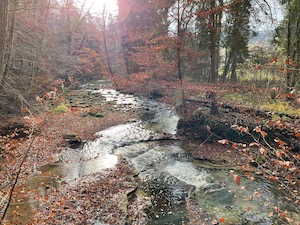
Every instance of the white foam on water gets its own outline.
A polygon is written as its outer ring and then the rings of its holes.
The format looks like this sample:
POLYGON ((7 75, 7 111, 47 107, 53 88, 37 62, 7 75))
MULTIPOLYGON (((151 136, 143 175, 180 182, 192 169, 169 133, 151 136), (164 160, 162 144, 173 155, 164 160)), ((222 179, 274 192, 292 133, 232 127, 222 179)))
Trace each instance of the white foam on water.
POLYGON ((137 108, 141 106, 142 102, 141 100, 140 100, 136 97, 135 96, 121 93, 115 90, 109 89, 97 89, 99 90, 95 90, 91 91, 92 95, 94 93, 100 93, 108 102, 115 101, 116 104, 121 105, 129 105, 132 107, 137 108))
POLYGON ((167 172, 179 180, 191 185, 195 186, 198 189, 207 187, 213 184, 209 182, 208 179, 211 176, 203 169, 200 170, 195 168, 192 163, 186 162, 175 161, 174 163, 170 164, 165 167, 165 171, 167 172))

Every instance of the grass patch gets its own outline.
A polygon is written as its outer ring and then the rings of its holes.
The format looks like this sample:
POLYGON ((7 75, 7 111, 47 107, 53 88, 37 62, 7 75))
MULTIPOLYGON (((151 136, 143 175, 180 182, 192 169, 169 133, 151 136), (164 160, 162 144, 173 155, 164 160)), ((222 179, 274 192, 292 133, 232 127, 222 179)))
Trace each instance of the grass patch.
POLYGON ((68 107, 63 103, 62 103, 57 106, 50 109, 51 112, 58 113, 64 113, 68 111, 68 107))
MULTIPOLYGON (((259 96, 262 94, 256 94, 249 92, 248 92, 244 94, 238 93, 232 93, 224 95, 223 98, 226 100, 234 102, 241 105, 249 106, 253 108, 258 109, 279 113, 295 116, 300 116, 300 108, 297 109, 290 106, 289 102, 288 102, 281 100, 268 100, 262 96, 259 96)), ((276 117, 276 115, 273 116, 276 117)))
POLYGON ((243 93, 230 93, 223 96, 224 99, 228 101, 233 102, 237 104, 246 106, 251 107, 255 109, 260 109, 262 104, 267 101, 267 97, 264 95, 260 93, 256 93, 251 91, 243 93))
POLYGON ((300 108, 298 109, 296 109, 290 106, 288 102, 282 101, 273 101, 275 102, 265 103, 266 104, 262 105, 262 109, 269 111, 286 114, 295 116, 299 116, 300 114, 300 108))
POLYGON ((227 94, 223 96, 224 99, 229 101, 233 101, 239 104, 246 103, 244 102, 248 101, 248 97, 246 97, 246 96, 239 93, 229 93, 231 94, 227 94))

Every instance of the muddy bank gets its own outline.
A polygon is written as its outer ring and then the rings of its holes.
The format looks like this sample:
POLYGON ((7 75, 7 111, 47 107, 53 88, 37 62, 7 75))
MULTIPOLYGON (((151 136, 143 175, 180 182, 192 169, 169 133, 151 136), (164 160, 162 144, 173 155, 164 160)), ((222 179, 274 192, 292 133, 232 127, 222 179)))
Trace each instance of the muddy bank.
POLYGON ((240 143, 249 143, 254 141, 252 136, 239 132, 236 127, 241 127, 248 128, 249 132, 259 141, 264 142, 259 132, 253 131, 257 126, 267 133, 266 141, 273 146, 277 146, 276 142, 273 140, 277 138, 287 143, 295 152, 299 152, 300 144, 299 134, 300 128, 300 117, 278 114, 272 112, 262 111, 241 107, 237 107, 226 104, 217 104, 217 112, 211 113, 212 101, 208 99, 188 99, 184 106, 180 106, 178 111, 181 113, 181 118, 177 127, 177 134, 189 140, 195 140, 207 142, 215 142, 221 139, 227 139, 233 142, 240 143))

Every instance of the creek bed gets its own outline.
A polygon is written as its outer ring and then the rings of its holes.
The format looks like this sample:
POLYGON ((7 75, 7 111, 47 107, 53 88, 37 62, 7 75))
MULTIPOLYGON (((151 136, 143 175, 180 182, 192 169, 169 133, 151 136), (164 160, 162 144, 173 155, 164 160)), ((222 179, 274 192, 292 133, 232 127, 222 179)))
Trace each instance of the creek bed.
MULTIPOLYGON (((223 168, 218 165, 208 164, 204 161, 198 161, 191 158, 179 140, 176 140, 176 128, 179 118, 172 107, 146 99, 142 99, 131 95, 125 95, 114 90, 104 89, 96 89, 88 86, 84 88, 91 94, 101 94, 108 101, 113 102, 117 110, 125 110, 134 108, 138 110, 140 117, 137 121, 109 128, 97 133, 98 138, 94 141, 87 142, 82 148, 78 149, 67 148, 58 156, 60 160, 55 164, 50 164, 39 168, 39 174, 29 179, 25 185, 37 183, 33 188, 38 190, 45 195, 49 189, 57 188, 61 182, 69 182, 75 179, 79 179, 89 174, 103 171, 116 165, 119 157, 124 157, 137 170, 142 183, 139 188, 151 199, 151 205, 146 209, 148 225, 157 225, 169 224, 180 225, 189 222, 189 213, 186 206, 186 197, 190 198, 198 204, 198 214, 203 215, 201 223, 210 225, 213 218, 225 218, 224 224, 273 224, 272 217, 268 216, 275 206, 297 213, 297 209, 291 204, 264 178, 258 176, 253 182, 241 177, 241 188, 234 182, 230 170, 230 166, 223 168), (167 142, 160 142, 167 134, 175 139, 167 142)), ((33 217, 32 209, 38 209, 37 202, 32 200, 29 194, 26 199, 20 200, 19 208, 28 212, 27 217, 33 217)), ((16 204, 12 204, 9 215, 15 210, 16 204)))

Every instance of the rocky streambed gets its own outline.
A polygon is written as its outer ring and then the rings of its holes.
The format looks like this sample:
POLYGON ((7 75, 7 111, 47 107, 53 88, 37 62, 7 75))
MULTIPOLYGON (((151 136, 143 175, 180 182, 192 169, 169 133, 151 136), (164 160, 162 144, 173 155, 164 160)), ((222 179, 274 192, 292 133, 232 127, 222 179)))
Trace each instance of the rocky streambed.
MULTIPOLYGON (((28 180, 30 184, 40 177, 39 184, 48 184, 37 187, 46 192, 45 196, 50 195, 42 206, 43 213, 36 217, 40 224, 79 224, 83 219, 73 215, 79 211, 86 216, 86 224, 171 224, 195 224, 193 219, 197 217, 199 224, 216 224, 220 222, 224 224, 274 224, 273 218, 270 214, 276 206, 291 211, 296 218, 297 209, 284 198, 268 180, 257 176, 253 182, 241 175, 240 186, 233 180, 232 171, 239 174, 239 168, 231 162, 222 159, 211 161, 195 159, 190 152, 194 144, 184 141, 178 140, 176 135, 179 118, 173 107, 150 100, 120 93, 114 90, 102 89, 97 86, 90 85, 83 87, 89 95, 102 96, 118 110, 136 109, 139 116, 126 124, 111 127, 98 132, 94 141, 89 141, 78 149, 66 148, 56 157, 55 162, 38 169, 39 174, 28 180), (111 211, 120 213, 110 213, 109 207, 102 207, 101 204, 112 204, 111 211), (45 179, 51 170, 51 181, 45 179), (52 212, 51 217, 45 217, 45 212, 52 212), (111 192, 105 191, 105 187, 116 191, 111 192), (119 163, 125 159, 126 167, 119 163), (118 171, 113 175, 109 175, 111 171, 118 171), (89 204, 79 204, 85 201, 89 204), (93 205, 93 211, 88 205, 93 205), (72 217, 65 216, 73 213, 72 217), (78 200, 75 196, 82 196, 78 200)), ((37 203, 29 198, 24 202, 24 206, 31 209, 38 209, 37 203)), ((205 152, 206 144, 200 147, 205 152)))

